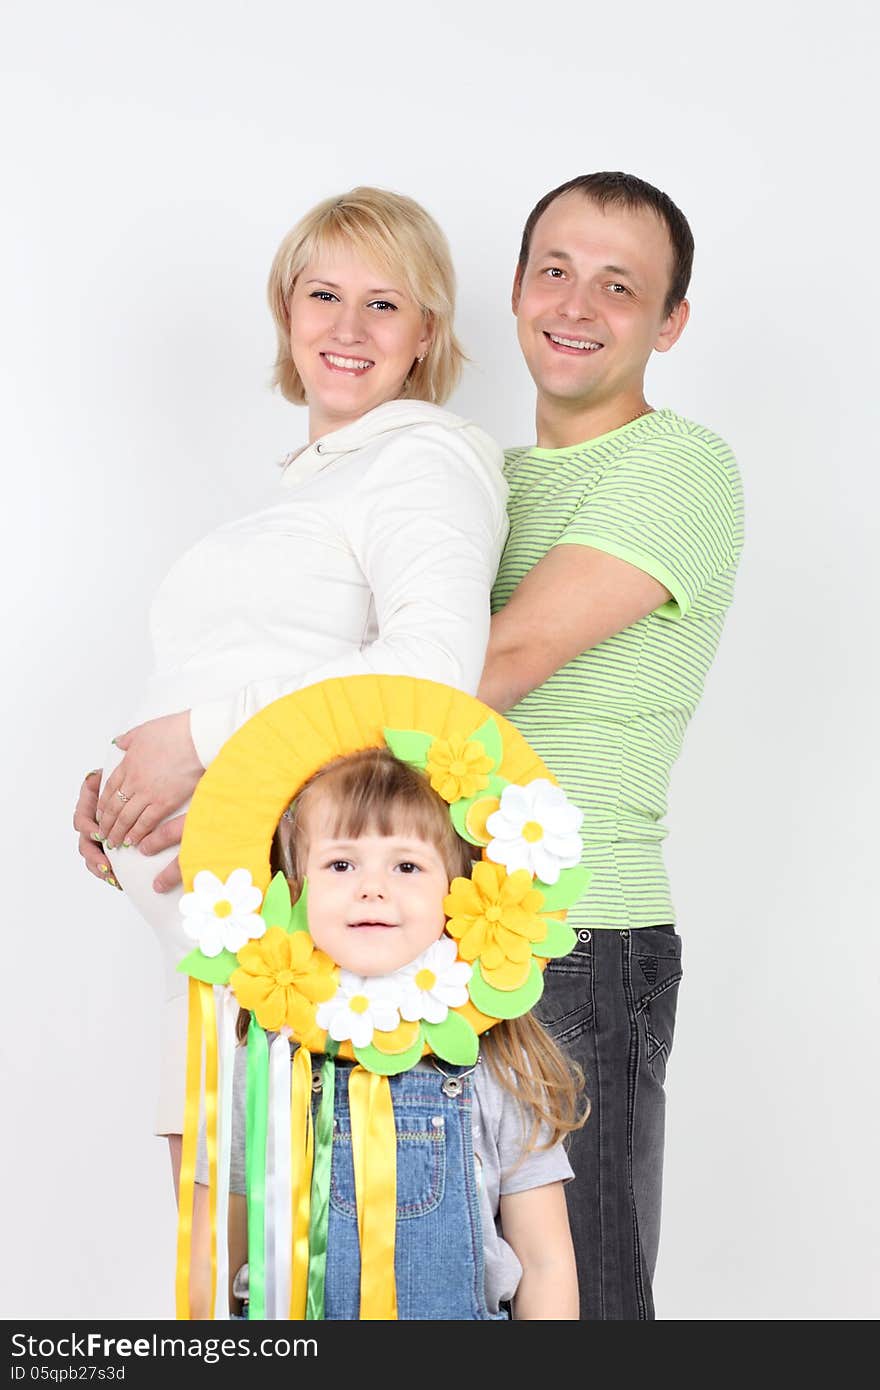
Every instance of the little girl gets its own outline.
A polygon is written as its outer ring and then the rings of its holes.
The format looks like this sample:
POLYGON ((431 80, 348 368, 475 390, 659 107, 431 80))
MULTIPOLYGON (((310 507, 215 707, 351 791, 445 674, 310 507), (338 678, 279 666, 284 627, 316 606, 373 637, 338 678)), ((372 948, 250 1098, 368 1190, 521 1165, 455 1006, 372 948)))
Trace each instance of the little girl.
MULTIPOLYGON (((578 1097, 580 1079, 532 1015, 499 1021, 483 1036, 476 1066, 457 1067, 428 1056, 389 1081, 397 1130, 394 1268, 398 1319, 505 1319, 510 1304, 516 1319, 578 1319, 578 1287, 563 1186, 573 1175, 561 1141, 586 1119, 578 1097)), ((318 1004, 317 1023, 337 1042, 363 1047, 376 1027, 387 1030, 409 1018, 441 1023, 451 1008, 466 1003, 469 967, 457 958, 456 886, 470 882, 474 851, 455 831, 448 807, 421 772, 383 748, 368 748, 326 764, 306 783, 280 824, 274 849, 296 902, 307 884, 308 931, 315 949, 341 968, 336 995, 318 1004)), ((323 1316, 329 1319, 358 1319, 360 1291, 359 1216, 349 1092, 353 1067, 337 1063, 323 1316)), ((235 1066, 229 1222, 229 1271, 238 1271, 238 1292, 247 1259, 245 1053, 241 1048, 235 1066)), ((192 1316, 211 1317, 207 1163, 203 1147, 196 1172, 191 1287, 192 1316)))

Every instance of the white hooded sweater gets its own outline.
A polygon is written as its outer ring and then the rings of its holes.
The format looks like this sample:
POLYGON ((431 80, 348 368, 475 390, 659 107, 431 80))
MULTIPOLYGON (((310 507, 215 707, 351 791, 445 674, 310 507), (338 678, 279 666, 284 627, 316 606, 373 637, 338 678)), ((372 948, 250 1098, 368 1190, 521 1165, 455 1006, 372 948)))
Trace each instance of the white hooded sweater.
POLYGON ((205 767, 239 726, 271 701, 324 678, 363 673, 409 674, 443 682, 471 693, 477 689, 488 639, 490 591, 507 531, 501 449, 479 427, 429 403, 403 400, 385 404, 294 454, 284 467, 277 503, 216 530, 183 555, 162 582, 150 612, 156 666, 136 722, 189 708, 196 752, 205 767))

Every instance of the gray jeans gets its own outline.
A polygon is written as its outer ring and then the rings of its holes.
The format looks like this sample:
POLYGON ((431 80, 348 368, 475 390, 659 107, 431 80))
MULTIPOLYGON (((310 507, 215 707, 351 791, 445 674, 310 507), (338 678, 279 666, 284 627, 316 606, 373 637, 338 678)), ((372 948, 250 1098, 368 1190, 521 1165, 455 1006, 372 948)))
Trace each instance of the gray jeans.
POLYGON ((592 1108, 587 1124, 570 1140, 569 1155, 576 1178, 567 1188, 569 1213, 578 1264, 582 1320, 653 1320, 652 1282, 659 1240, 664 1136, 666 1063, 672 1046, 678 988, 681 977, 681 940, 670 925, 627 931, 605 929, 581 930, 573 953, 548 965, 544 993, 536 1011, 550 1033, 582 1067, 592 1108))

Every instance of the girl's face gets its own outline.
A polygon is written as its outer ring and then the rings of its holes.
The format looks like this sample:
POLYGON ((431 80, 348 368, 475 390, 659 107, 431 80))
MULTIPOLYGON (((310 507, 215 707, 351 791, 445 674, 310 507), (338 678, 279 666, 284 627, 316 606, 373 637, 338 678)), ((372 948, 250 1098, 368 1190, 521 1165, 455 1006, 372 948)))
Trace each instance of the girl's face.
POLYGON ((313 942, 343 968, 365 977, 388 975, 414 960, 442 935, 446 921, 442 903, 449 887, 448 873, 437 847, 406 830, 387 836, 369 833, 350 840, 334 836, 327 812, 318 797, 309 809, 304 827, 308 845, 305 868, 308 885, 308 922, 313 942))
POLYGON ((328 249, 306 265, 296 281, 289 305, 291 353, 309 401, 310 441, 356 420, 375 407, 399 397, 415 359, 427 351, 431 340, 430 328, 421 309, 392 274, 369 264, 353 251, 328 249))

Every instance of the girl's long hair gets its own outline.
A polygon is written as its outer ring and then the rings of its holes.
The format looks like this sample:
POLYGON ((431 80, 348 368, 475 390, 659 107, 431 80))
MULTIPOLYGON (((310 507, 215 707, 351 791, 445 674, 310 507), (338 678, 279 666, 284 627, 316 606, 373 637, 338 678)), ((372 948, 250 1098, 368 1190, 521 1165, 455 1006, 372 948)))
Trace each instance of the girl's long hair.
POLYGON ((520 1105, 524 1134, 523 1152, 519 1163, 531 1152, 550 1148, 584 1125, 590 1113, 590 1100, 583 1094, 585 1081, 582 1070, 560 1048, 533 1014, 528 1013, 520 1017, 499 1022, 480 1038, 482 1058, 501 1087, 515 1096, 520 1105))
MULTIPOLYGON (((302 788, 278 827, 273 853, 273 868, 282 868, 289 882, 294 901, 302 890, 307 844, 307 811, 318 795, 332 803, 334 834, 355 838, 370 831, 386 836, 404 828, 437 846, 451 878, 470 875, 477 850, 459 837, 452 824, 446 803, 433 791, 425 775, 394 756, 386 747, 375 747, 336 759, 322 767, 302 788)), ((566 1056, 531 1012, 516 1019, 500 1021, 481 1037, 481 1056, 498 1083, 518 1100, 523 1118, 524 1158, 531 1152, 551 1147, 584 1124, 591 1106, 582 1095, 585 1080, 579 1067, 566 1056)), ((251 1014, 241 1009, 237 1025, 237 1038, 245 1042, 251 1014)))

